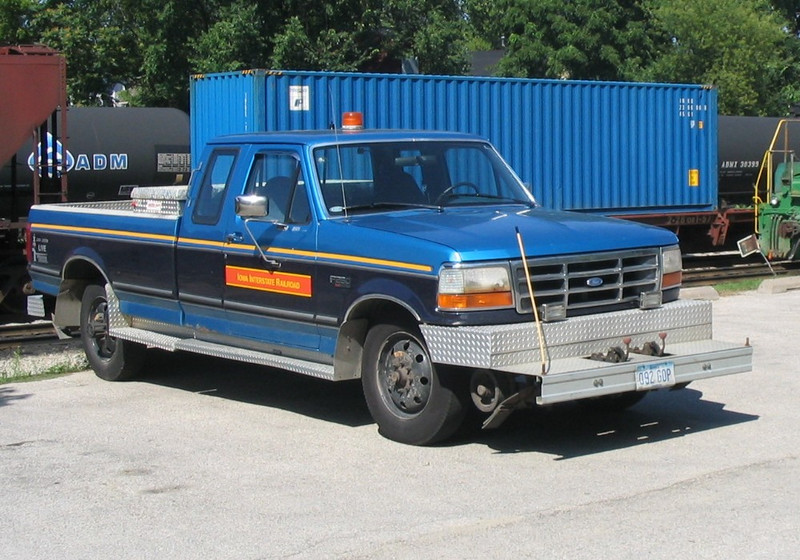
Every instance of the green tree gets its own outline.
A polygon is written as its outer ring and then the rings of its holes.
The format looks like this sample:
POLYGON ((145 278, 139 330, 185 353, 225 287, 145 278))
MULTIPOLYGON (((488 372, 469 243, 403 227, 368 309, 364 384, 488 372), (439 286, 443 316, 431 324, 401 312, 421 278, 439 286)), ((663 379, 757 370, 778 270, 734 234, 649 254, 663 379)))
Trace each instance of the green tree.
POLYGON ((60 51, 66 56, 68 89, 71 101, 79 105, 97 104, 107 93, 112 85, 119 82, 128 87, 131 103, 140 105, 188 107, 188 76, 191 70, 189 59, 192 38, 208 28, 216 18, 219 7, 217 0, 42 0, 31 24, 36 40, 60 51))
MULTIPOLYGON (((212 27, 219 18, 221 3, 215 0, 117 0, 130 2, 138 6, 138 14, 133 27, 140 59, 140 65, 131 69, 129 82, 135 89, 134 104, 150 106, 170 106, 188 110, 188 79, 190 74, 197 72, 191 59, 195 51, 194 40, 212 27)), ((224 51, 230 48, 230 44, 223 43, 218 47, 224 51)))
POLYGON ((36 41, 36 33, 31 29, 30 22, 38 6, 36 0, 4 0, 0 5, 0 45, 8 45, 30 43, 36 41))
POLYGON ((356 34, 352 31, 338 31, 334 29, 310 29, 298 16, 292 16, 275 38, 274 49, 270 58, 270 67, 285 69, 304 70, 355 71, 369 58, 370 51, 356 41, 356 34))
POLYGON ((399 70, 399 60, 412 57, 418 61, 420 70, 425 73, 463 73, 467 66, 468 54, 467 43, 469 30, 457 0, 369 0, 365 1, 341 0, 334 2, 316 1, 304 4, 305 13, 293 9, 285 20, 285 26, 274 36, 274 50, 270 61, 276 68, 331 70, 399 70))
POLYGON ((485 29, 494 34, 501 30, 506 37, 508 46, 506 55, 499 63, 498 73, 511 76, 608 80, 630 80, 649 62, 653 47, 646 23, 647 17, 638 0, 574 0, 567 2, 560 0, 502 0, 493 8, 487 8, 485 3, 476 3, 478 17, 485 29), (494 18, 502 22, 501 28, 490 21, 494 18))
POLYGON ((463 16, 460 0, 282 0, 255 3, 248 0, 6 0, 0 9, 0 24, 9 38, 42 42, 64 53, 68 64, 68 86, 70 97, 75 104, 96 104, 116 81, 124 84, 133 105, 188 107, 188 76, 193 73, 240 70, 252 67, 290 69, 400 71, 400 59, 415 58, 422 72, 460 73, 467 69, 469 26, 463 16))
POLYGON ((38 41, 58 50, 66 56, 68 91, 72 103, 80 105, 98 104, 98 97, 109 91, 114 82, 126 82, 131 70, 139 66, 138 51, 134 35, 125 27, 127 3, 110 0, 77 0, 73 2, 43 2, 31 22, 32 29, 36 31, 38 41))
POLYGON ((434 12, 421 28, 413 35, 411 52, 419 62, 419 68, 422 73, 431 74, 465 74, 469 69, 469 55, 468 40, 471 34, 468 24, 464 19, 449 19, 443 14, 434 12))
POLYGON ((398 58, 411 58, 417 60, 421 73, 462 74, 468 69, 469 59, 468 43, 471 33, 467 23, 459 0, 392 0, 383 2, 376 1, 376 11, 379 15, 379 29, 390 29, 384 50, 398 58))
POLYGON ((509 8, 511 2, 499 0, 463 0, 462 5, 465 19, 468 23, 471 40, 474 50, 483 50, 498 49, 504 47, 508 31, 505 27, 511 23, 505 21, 505 13, 509 8))
POLYGON ((661 81, 711 84, 719 87, 719 109, 722 114, 741 115, 784 114, 794 92, 789 87, 794 63, 792 50, 796 48, 797 39, 790 31, 790 24, 764 0, 647 0, 655 30, 663 38, 660 56, 641 74, 641 78, 661 81))
POLYGON ((258 8, 258 4, 245 0, 236 0, 229 5, 220 7, 213 22, 205 32, 189 38, 188 61, 193 72, 198 73, 228 71, 263 65, 269 52, 269 39, 265 34, 270 26, 258 8))
POLYGON ((774 0, 769 4, 778 12, 790 23, 789 29, 793 35, 798 36, 800 33, 800 1, 796 0, 774 0))

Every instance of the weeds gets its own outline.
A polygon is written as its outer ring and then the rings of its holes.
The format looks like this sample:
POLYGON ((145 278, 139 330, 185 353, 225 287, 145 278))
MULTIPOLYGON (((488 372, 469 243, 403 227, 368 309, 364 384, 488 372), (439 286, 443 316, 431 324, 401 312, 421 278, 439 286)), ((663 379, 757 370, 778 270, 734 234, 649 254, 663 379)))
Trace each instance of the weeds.
POLYGON ((764 278, 749 278, 747 279, 734 280, 720 283, 714 286, 721 295, 729 295, 743 292, 756 290, 764 278))
POLYGON ((20 346, 11 349, 0 351, 0 384, 24 381, 36 380, 55 377, 87 369, 88 364, 84 355, 78 351, 65 348, 60 348, 46 353, 34 354, 25 354, 20 346))

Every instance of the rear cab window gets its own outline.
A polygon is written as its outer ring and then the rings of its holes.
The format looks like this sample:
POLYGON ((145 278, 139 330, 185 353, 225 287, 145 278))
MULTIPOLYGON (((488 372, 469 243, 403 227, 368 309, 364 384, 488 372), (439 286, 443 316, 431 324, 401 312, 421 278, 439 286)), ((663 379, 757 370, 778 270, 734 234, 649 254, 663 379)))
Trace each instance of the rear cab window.
POLYGON ((198 224, 213 225, 218 223, 227 191, 229 187, 239 150, 229 149, 219 149, 212 153, 198 192, 196 205, 192 214, 192 221, 198 224))

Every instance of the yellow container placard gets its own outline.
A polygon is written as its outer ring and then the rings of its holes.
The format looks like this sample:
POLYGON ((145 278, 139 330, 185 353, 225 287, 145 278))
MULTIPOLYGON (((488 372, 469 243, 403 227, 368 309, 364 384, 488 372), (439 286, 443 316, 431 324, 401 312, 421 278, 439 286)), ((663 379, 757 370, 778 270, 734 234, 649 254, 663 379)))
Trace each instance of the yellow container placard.
POLYGON ((700 184, 699 169, 689 169, 689 187, 698 187, 700 184))

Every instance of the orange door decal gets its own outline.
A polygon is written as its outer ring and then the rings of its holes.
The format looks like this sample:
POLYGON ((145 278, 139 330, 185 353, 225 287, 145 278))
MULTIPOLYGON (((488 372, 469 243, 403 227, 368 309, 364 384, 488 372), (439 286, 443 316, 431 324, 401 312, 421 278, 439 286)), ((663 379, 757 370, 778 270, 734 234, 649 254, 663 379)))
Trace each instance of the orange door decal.
POLYGON ((226 266, 226 285, 236 287, 306 297, 312 297, 311 276, 290 273, 276 272, 233 266, 226 266))

